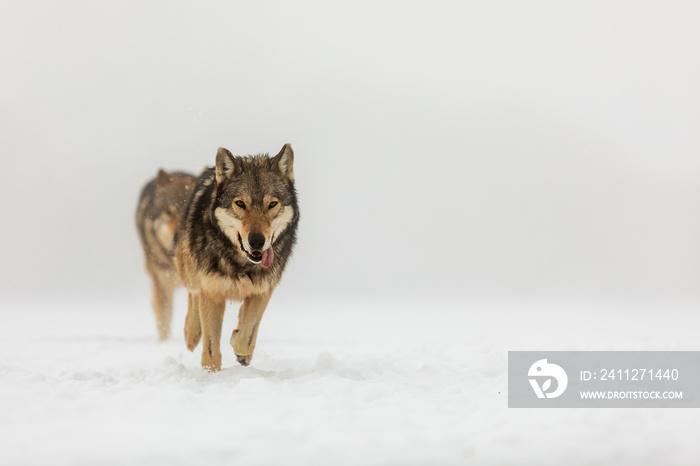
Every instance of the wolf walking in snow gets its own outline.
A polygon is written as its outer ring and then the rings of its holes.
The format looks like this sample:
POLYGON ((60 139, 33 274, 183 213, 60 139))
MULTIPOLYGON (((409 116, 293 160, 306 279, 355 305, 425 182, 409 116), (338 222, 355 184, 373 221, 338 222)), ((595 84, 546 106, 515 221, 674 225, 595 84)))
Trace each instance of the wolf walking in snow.
POLYGON ((216 156, 216 166, 205 170, 199 177, 177 233, 176 264, 181 279, 188 291, 188 310, 185 326, 185 336, 188 349, 193 351, 201 339, 203 344, 201 364, 208 371, 218 371, 221 367, 220 339, 225 308, 227 300, 242 301, 236 327, 230 341, 239 364, 248 365, 252 358, 261 319, 274 290, 280 281, 296 240, 299 211, 294 183, 293 164, 294 153, 287 143, 275 157, 264 155, 235 157, 226 149, 220 148, 216 156))
POLYGON ((175 236, 183 211, 192 192, 196 178, 190 174, 175 172, 170 174, 160 169, 158 175, 143 188, 139 198, 136 216, 137 229, 144 253, 146 270, 151 280, 153 305, 159 337, 162 341, 169 337, 172 315, 172 306, 174 290, 181 284, 175 265, 175 236))

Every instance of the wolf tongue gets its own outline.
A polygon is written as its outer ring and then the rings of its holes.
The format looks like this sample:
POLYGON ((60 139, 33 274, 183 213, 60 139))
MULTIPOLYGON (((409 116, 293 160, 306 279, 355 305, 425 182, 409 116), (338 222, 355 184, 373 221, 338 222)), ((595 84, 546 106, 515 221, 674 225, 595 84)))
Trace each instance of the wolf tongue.
POLYGON ((270 247, 268 249, 262 252, 262 260, 261 264, 264 268, 268 268, 272 263, 274 258, 274 254, 273 249, 274 248, 270 247))

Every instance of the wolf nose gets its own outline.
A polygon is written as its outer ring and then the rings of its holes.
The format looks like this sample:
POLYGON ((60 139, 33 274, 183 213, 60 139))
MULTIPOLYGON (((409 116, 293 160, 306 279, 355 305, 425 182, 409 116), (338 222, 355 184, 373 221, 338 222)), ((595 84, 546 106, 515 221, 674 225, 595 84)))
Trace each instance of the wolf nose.
POLYGON ((265 236, 260 233, 250 233, 248 237, 248 242, 252 250, 262 250, 265 244, 265 236))

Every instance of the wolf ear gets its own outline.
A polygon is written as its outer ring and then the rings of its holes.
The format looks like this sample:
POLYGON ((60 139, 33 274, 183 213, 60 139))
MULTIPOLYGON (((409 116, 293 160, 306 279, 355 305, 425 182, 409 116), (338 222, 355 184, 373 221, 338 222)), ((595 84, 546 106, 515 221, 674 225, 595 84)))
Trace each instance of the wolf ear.
POLYGON ((219 147, 216 158, 216 171, 215 169, 217 185, 221 183, 226 179, 230 179, 242 172, 242 168, 239 162, 235 158, 229 150, 219 147))
POLYGON ((156 184, 162 186, 167 184, 171 182, 170 177, 163 169, 159 169, 156 179, 156 184))
POLYGON ((290 144, 288 143, 283 146, 281 151, 274 157, 273 162, 273 168, 276 168, 291 181, 294 181, 293 166, 294 154, 290 144))

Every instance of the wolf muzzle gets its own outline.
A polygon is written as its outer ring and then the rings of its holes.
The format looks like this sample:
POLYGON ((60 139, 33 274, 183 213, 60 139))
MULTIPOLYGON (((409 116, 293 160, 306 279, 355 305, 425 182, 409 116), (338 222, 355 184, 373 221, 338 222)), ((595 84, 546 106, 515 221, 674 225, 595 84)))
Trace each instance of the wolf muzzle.
MULTIPOLYGON (((252 251, 247 251, 241 244, 241 246, 251 262, 256 263, 260 263, 265 268, 269 268, 274 259, 274 252, 272 246, 263 251, 262 249, 266 242, 265 236, 262 233, 254 232, 248 234, 248 243, 252 251)), ((240 241, 240 234, 239 239, 240 241)))

